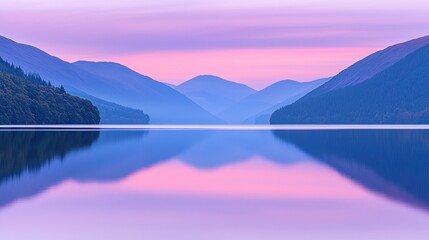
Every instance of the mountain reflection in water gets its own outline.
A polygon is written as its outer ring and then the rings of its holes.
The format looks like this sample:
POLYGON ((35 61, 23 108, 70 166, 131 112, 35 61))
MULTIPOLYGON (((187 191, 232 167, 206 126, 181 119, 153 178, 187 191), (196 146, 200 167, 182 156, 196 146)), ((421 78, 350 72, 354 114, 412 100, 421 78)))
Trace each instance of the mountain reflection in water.
POLYGON ((343 175, 353 180, 368 189, 379 193, 389 198, 398 200, 408 204, 429 210, 429 130, 339 130, 329 131, 319 130, 317 131, 275 131, 274 134, 280 139, 289 144, 292 143, 316 159, 330 166, 343 175))
POLYGON ((369 190, 409 205, 429 210, 429 130, 365 130, 289 131, 236 131, 182 130, 170 131, 102 130, 99 131, 0 131, 0 209, 17 200, 35 196, 68 179, 72 179, 81 182, 96 182, 117 181, 166 161, 178 160, 194 168, 208 171, 249 160, 257 156, 279 165, 291 165, 312 159, 327 165, 369 190))

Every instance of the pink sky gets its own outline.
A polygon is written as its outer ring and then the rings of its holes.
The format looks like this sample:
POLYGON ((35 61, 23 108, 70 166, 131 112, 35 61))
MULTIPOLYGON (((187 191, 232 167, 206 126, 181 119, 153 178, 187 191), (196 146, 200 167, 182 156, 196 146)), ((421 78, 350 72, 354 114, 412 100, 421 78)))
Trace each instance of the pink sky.
POLYGON ((429 18, 426 11, 429 6, 428 1, 419 0, 397 1, 393 2, 385 0, 375 1, 364 0, 353 2, 334 0, 313 1, 309 0, 251 0, 247 1, 229 0, 208 1, 179 0, 140 1, 134 0, 95 0, 91 1, 75 0, 52 1, 48 0, 1 0, 0 5, 0 35, 35 46, 68 61, 84 60, 120 62, 143 74, 148 75, 160 81, 179 83, 201 74, 212 74, 260 88, 280 79, 291 79, 305 81, 334 75, 349 65, 374 51, 396 43, 429 34, 429 18))

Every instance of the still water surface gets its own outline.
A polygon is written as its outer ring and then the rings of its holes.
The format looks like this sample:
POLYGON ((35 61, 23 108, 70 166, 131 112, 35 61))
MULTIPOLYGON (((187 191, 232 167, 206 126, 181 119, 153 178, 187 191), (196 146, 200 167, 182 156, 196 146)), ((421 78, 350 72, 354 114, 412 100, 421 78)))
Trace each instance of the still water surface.
POLYGON ((429 130, 297 130, 293 131, 175 130, 122 130, 14 131, 2 130, 0 134, 0 239, 71 239, 176 239, 180 240, 263 239, 426 239, 429 234, 429 130))

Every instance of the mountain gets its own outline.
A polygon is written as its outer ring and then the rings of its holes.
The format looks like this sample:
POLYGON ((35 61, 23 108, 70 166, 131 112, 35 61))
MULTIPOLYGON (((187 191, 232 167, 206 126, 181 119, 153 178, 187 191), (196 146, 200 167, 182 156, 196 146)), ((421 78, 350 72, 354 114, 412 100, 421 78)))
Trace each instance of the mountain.
POLYGON ((173 89, 163 84, 148 77, 142 75, 122 65, 114 63, 105 63, 79 62, 72 64, 50 55, 32 46, 17 43, 4 37, 0 37, 0 56, 12 63, 19 66, 27 72, 34 72, 39 74, 46 80, 57 86, 63 85, 67 90, 75 92, 83 92, 88 95, 107 101, 133 108, 142 109, 150 116, 152 123, 215 123, 219 120, 186 97, 173 89))
POLYGON ((150 117, 145 113, 142 110, 129 108, 115 103, 109 102, 75 90, 70 91, 70 95, 71 94, 90 100, 99 110, 101 119, 99 124, 148 124, 150 121, 150 117))
POLYGON ((256 118, 262 115, 271 115, 276 110, 282 106, 290 104, 294 102, 309 92, 326 82, 330 78, 326 78, 308 82, 299 82, 291 80, 285 80, 279 81, 261 90, 246 97, 235 104, 229 107, 218 115, 219 118, 231 123, 241 123, 245 122, 250 123, 255 123, 256 118))
POLYGON ((401 124, 405 123, 414 124, 429 123, 429 38, 426 38, 428 41, 427 45, 418 49, 369 79, 365 81, 355 85, 334 90, 321 95, 304 98, 291 105, 282 108, 273 113, 271 117, 271 123, 277 124, 284 123, 329 123, 333 124, 352 123, 369 124, 380 123, 401 124))
POLYGON ((247 96, 256 92, 257 91, 245 85, 223 79, 219 77, 210 75, 202 75, 191 79, 177 86, 176 89, 213 114, 217 114, 238 101, 247 96))
POLYGON ((162 83, 169 87, 175 89, 176 87, 176 85, 169 83, 164 82, 162 83))
MULTIPOLYGON (((146 76, 144 76, 120 64, 109 62, 96 62, 80 61, 72 64, 82 70, 100 77, 115 85, 120 85, 125 89, 124 93, 135 94, 131 99, 137 99, 144 102, 125 102, 124 105, 139 108, 139 106, 143 106, 144 111, 148 113, 152 122, 159 123, 217 123, 218 121, 215 117, 207 112, 202 108, 175 90, 163 83, 154 80, 146 76)), ((115 102, 120 101, 116 99, 115 102)))
POLYGON ((39 76, 31 74, 26 74, 22 69, 12 65, 0 58, 0 124, 94 124, 98 124, 100 120, 99 111, 90 101, 79 98, 66 93, 63 87, 54 87, 42 80, 39 76))
POLYGON ((354 64, 337 75, 328 82, 304 97, 306 98, 323 94, 334 90, 356 85, 373 77, 377 74, 385 70, 406 56, 429 43, 429 35, 421 38, 415 39, 407 42, 394 45, 370 55, 354 64))

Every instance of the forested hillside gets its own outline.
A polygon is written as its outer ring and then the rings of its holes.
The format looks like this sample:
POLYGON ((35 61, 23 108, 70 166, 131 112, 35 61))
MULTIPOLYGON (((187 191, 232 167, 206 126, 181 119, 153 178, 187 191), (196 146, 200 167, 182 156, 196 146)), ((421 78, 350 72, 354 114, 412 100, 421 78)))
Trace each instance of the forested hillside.
POLYGON ((55 87, 44 81, 38 76, 34 74, 27 74, 20 68, 12 65, 0 58, 0 124, 98 124, 100 120, 99 110, 88 100, 85 100, 78 97, 72 96, 65 91, 63 87, 55 87))

